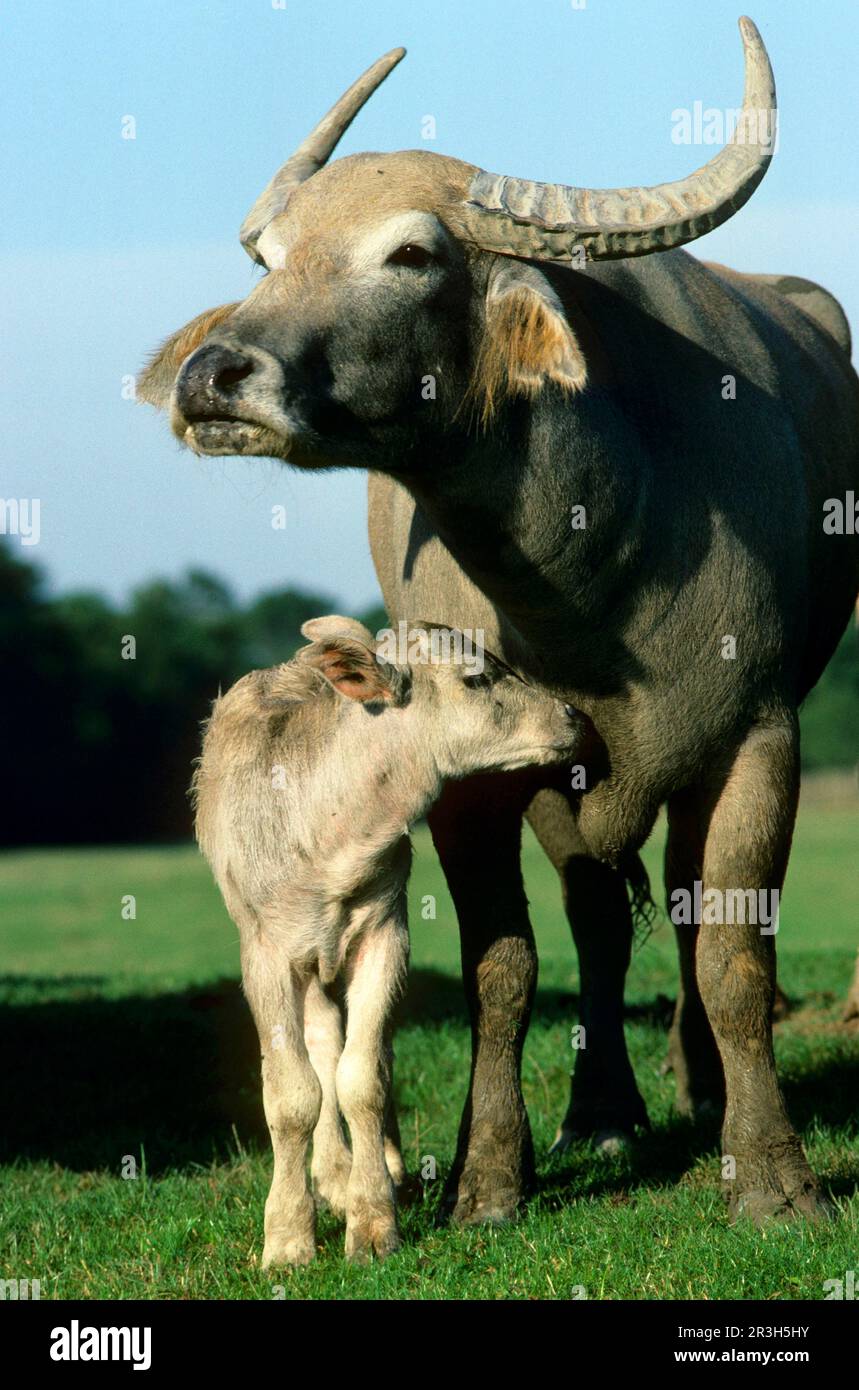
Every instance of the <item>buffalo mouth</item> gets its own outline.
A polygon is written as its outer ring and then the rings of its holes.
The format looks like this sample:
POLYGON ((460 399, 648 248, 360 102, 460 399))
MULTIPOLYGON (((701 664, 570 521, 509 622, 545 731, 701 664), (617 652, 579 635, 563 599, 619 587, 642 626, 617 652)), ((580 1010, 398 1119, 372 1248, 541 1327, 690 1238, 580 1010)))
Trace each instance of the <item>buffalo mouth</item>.
POLYGON ((198 455, 217 456, 221 455, 238 456, 286 457, 288 450, 288 441, 264 425, 230 418, 197 420, 186 424, 182 437, 183 442, 198 455))

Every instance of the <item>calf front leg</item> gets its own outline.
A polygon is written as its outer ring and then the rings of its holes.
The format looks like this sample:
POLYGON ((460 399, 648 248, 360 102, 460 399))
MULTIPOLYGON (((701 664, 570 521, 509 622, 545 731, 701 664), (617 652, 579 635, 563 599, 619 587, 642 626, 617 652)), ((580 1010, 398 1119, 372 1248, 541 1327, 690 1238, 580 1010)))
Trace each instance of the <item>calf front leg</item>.
POLYGON ((394 916, 380 926, 366 928, 347 965, 347 1020, 345 1044, 336 1072, 337 1096, 352 1139, 352 1163, 346 1195, 346 1255, 355 1262, 364 1262, 373 1254, 383 1258, 399 1247, 393 1182, 386 1160, 386 1131, 391 1105, 391 1012, 404 984, 408 957, 408 936, 404 901, 394 916))
POLYGON ((533 1145, 521 1088, 521 1058, 537 979, 537 960, 520 868, 521 819, 530 796, 523 797, 514 777, 481 777, 449 785, 428 819, 459 918, 464 986, 471 1020, 472 1062, 469 1090, 460 1127, 457 1152, 446 1187, 444 1206, 458 1224, 510 1220, 534 1178, 533 1145))
POLYGON ((757 924, 729 922, 724 908, 721 922, 712 923, 709 890, 718 890, 717 905, 729 890, 781 891, 790 846, 798 793, 798 737, 795 720, 757 727, 745 738, 720 786, 706 799, 702 921, 697 942, 697 975, 701 996, 722 1058, 726 1089, 726 1110, 723 1134, 723 1169, 732 1219, 743 1215, 757 1221, 772 1216, 813 1215, 826 1211, 798 1138, 789 1121, 776 1074, 772 1038, 771 1015, 775 984, 775 939, 757 924))
POLYGON ((288 960, 264 938, 242 943, 243 982, 259 1035, 262 1063, 263 1101, 274 1153, 274 1173, 265 1209, 265 1241, 262 1267, 309 1264, 315 1254, 315 1205, 307 1182, 306 1163, 308 1144, 319 1117, 323 1091, 304 1044, 303 1005, 309 979, 294 971, 288 960))

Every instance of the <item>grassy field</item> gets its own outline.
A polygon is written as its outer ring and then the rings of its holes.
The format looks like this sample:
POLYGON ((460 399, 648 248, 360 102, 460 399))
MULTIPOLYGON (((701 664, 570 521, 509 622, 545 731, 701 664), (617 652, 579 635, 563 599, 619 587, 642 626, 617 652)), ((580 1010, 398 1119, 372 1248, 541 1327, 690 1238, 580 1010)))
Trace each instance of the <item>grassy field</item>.
MULTIPOLYGON (((525 842, 526 875, 540 954, 540 986, 524 1060, 524 1086, 539 1158, 540 1190, 515 1226, 461 1232, 437 1227, 434 1214, 453 1148, 467 1074, 468 1049, 453 912, 425 830, 419 832, 412 886, 413 972, 397 1047, 397 1094, 407 1165, 433 1154, 440 1178, 425 1185, 402 1215, 404 1250, 385 1264, 353 1269, 342 1257, 342 1227, 323 1213, 315 1267, 271 1277, 258 1268, 270 1159, 259 1097, 255 1037, 238 984, 238 943, 203 863, 192 848, 15 852, 0 859, 0 1036, 3 1064, 0 1080, 0 1279, 40 1279, 42 1298, 458 1298, 568 1299, 583 1287, 588 1298, 822 1298, 824 1281, 859 1267, 859 1035, 838 1022, 859 936, 856 877, 859 818, 855 809, 809 803, 801 813, 779 932, 780 979, 795 1008, 777 1030, 778 1057, 791 1112, 841 1217, 829 1227, 729 1228, 719 1194, 716 1131, 672 1116, 672 1081, 659 1076, 676 977, 673 938, 664 921, 636 951, 628 989, 628 1034, 634 1066, 655 1127, 630 1156, 605 1160, 585 1144, 556 1159, 545 1156, 566 1102, 577 999, 576 967, 555 879, 533 840, 525 842), (428 892, 437 896, 437 920, 422 921, 418 904, 428 892), (121 915, 125 894, 137 900, 134 920, 121 915), (137 1162, 137 1178, 122 1177, 129 1155, 137 1162)), ((659 831, 645 851, 652 879, 659 883, 659 831)))

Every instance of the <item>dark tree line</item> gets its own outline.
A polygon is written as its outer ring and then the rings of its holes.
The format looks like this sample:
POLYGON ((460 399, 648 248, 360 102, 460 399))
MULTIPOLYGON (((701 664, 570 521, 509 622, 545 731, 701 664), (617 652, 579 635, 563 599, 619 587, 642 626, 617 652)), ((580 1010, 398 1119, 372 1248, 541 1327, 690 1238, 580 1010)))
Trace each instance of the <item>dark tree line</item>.
MULTIPOLYGON (((137 589, 122 609, 89 592, 50 597, 40 571, 0 544, 0 676, 3 740, 3 839, 6 844, 109 842, 161 839, 189 835, 191 820, 187 790, 204 720, 215 696, 248 670, 289 659, 303 640, 299 628, 307 618, 344 610, 332 597, 287 589, 264 594, 246 606, 238 604, 226 585, 209 574, 191 570, 178 584, 158 579, 137 589), (129 638, 134 640, 134 659, 122 657, 131 650, 129 638)), ((375 631, 386 622, 382 609, 359 615, 375 631)))
MULTIPOLYGON (((301 643, 300 626, 307 618, 344 608, 329 596, 284 589, 264 594, 245 606, 238 603, 222 580, 195 570, 176 583, 158 579, 134 591, 127 605, 118 609, 96 593, 48 594, 40 571, 16 555, 10 545, 0 545, 0 679, 3 745, 3 841, 10 844, 142 841, 186 836, 191 831, 187 789, 199 742, 199 727, 217 693, 247 671, 288 659, 301 643), (132 638, 135 658, 123 658, 132 638)), ((859 643, 851 625, 825 675, 803 709, 803 758, 806 768, 856 765, 859 760, 859 643)), ((386 622, 383 609, 359 615, 374 632, 386 622)))

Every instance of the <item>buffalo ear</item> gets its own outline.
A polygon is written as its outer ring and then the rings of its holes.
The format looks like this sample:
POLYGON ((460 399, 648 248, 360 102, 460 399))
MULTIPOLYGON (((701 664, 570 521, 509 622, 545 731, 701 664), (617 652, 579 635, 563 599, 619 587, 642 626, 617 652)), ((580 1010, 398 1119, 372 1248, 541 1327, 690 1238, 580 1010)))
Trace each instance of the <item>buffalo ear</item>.
POLYGON ((176 377, 183 363, 189 355, 197 349, 212 330, 220 324, 238 307, 240 300, 207 311, 193 319, 186 325, 168 338, 154 353, 137 379, 136 388, 138 398, 161 409, 167 409, 176 377))
POLYGON ((473 388, 482 401, 483 420, 491 418, 500 396, 506 394, 534 395, 550 380, 569 393, 583 390, 587 379, 587 366, 580 346, 557 295, 545 276, 536 268, 515 262, 495 270, 491 278, 486 298, 484 339, 478 360, 473 388))
POLYGON ((309 646, 301 649, 296 655, 297 659, 317 669, 340 694, 362 703, 381 701, 398 704, 402 702, 404 672, 388 663, 379 661, 374 651, 364 642, 342 633, 315 641, 309 646))

